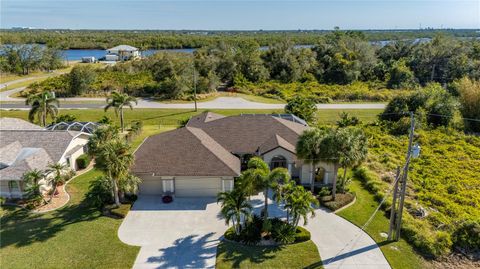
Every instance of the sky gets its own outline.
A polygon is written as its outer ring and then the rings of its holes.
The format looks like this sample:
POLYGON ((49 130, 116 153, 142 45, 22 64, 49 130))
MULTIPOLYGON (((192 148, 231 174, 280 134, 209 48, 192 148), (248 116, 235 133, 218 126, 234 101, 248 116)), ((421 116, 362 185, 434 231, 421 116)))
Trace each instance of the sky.
POLYGON ((303 1, 281 0, 262 0, 258 1, 240 0, 215 0, 211 1, 193 0, 128 0, 0 0, 0 28, 23 27, 66 29, 113 29, 192 30, 302 30, 323 29, 330 30, 337 26, 343 29, 416 29, 429 27, 438 28, 480 28, 480 0, 378 0, 374 1, 354 0, 338 0, 334 1, 314 0, 303 1))

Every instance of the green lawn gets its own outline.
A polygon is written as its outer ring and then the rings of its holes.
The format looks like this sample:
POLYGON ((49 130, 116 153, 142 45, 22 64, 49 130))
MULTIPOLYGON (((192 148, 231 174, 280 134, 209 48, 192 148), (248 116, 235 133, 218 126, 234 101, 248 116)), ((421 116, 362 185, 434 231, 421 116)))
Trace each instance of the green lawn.
POLYGON ((86 205, 83 200, 89 184, 101 172, 91 171, 76 178, 66 187, 71 196, 70 202, 64 207, 51 213, 39 214, 30 213, 24 210, 12 210, 8 208, 2 208, 2 214, 0 234, 1 238, 0 246, 1 268, 131 268, 140 247, 129 246, 121 242, 116 235, 122 220, 103 216, 99 211, 86 205))
MULTIPOLYGON (((379 210, 370 224, 366 228, 365 230, 377 243, 393 269, 403 269, 407 268, 411 269, 420 268, 418 269, 429 268, 429 264, 419 255, 413 250, 412 246, 402 239, 398 242, 389 242, 379 234, 382 233, 388 233, 389 223, 389 219, 384 215, 384 211, 379 210)), ((374 196, 364 189, 359 181, 353 180, 349 186, 351 191, 356 192, 356 203, 336 214, 346 219, 359 227, 363 226, 377 207, 378 203, 374 200, 374 196)))
MULTIPOLYGON (((174 125, 175 126, 179 125, 180 121, 188 120, 192 116, 208 110, 200 109, 197 113, 191 109, 137 109, 131 110, 125 109, 125 121, 128 125, 132 120, 142 120, 145 126, 150 125, 162 127, 174 125)), ((343 111, 347 112, 358 117, 364 122, 374 121, 381 110, 363 110, 359 109, 341 110, 322 109, 317 112, 318 123, 333 124, 339 119, 339 114, 343 111)), ((66 110, 61 110, 59 114, 72 114, 80 121, 97 121, 105 115, 118 123, 119 121, 112 109, 106 112, 101 109, 70 109, 66 110)), ((272 110, 257 110, 221 109, 209 110, 210 111, 228 116, 232 115, 236 115, 244 113, 258 113, 262 114, 283 113, 282 109, 272 110)), ((1 110, 0 116, 5 117, 13 117, 22 118, 26 120, 28 116, 28 111, 16 110, 5 111, 1 110)))
POLYGON ((217 254, 216 269, 237 268, 309 268, 322 268, 322 265, 318 251, 315 245, 311 240, 306 242, 278 247, 252 246, 246 246, 241 244, 230 242, 221 242, 218 247, 217 254))

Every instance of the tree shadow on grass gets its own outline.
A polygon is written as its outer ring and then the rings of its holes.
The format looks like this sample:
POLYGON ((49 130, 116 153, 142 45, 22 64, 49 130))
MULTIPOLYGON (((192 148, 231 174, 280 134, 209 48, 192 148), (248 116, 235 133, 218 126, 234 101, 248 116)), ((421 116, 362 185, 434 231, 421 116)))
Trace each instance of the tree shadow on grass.
POLYGON ((259 264, 267 260, 275 258, 278 251, 282 250, 283 246, 247 246, 239 243, 229 242, 224 241, 219 244, 217 252, 217 257, 222 257, 220 258, 227 262, 231 262, 232 268, 239 268, 242 262, 247 261, 254 264, 259 264))
POLYGON ((208 260, 216 256, 216 246, 218 242, 218 239, 209 239, 215 233, 209 233, 202 236, 195 235, 191 235, 175 240, 173 246, 165 248, 159 250, 162 254, 158 256, 152 256, 147 259, 147 263, 158 265, 158 268, 213 268, 215 264, 208 264, 208 260))
POLYGON ((3 248, 12 245, 19 247, 27 246, 33 243, 46 241, 65 229, 69 225, 86 221, 92 221, 101 216, 101 212, 96 208, 88 205, 84 199, 78 204, 73 204, 62 208, 58 210, 43 214, 36 214, 24 209, 21 209, 6 216, 1 218, 0 247, 3 248))

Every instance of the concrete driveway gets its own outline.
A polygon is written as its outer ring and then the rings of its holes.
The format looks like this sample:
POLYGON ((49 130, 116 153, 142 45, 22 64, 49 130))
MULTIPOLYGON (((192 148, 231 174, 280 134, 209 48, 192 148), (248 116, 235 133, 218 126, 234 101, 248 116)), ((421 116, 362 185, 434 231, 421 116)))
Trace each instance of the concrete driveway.
POLYGON ((358 227, 348 221, 337 215, 324 209, 317 209, 315 218, 309 220, 305 227, 311 232, 311 240, 316 244, 323 262, 325 269, 391 269, 389 264, 378 246, 372 238, 358 227))
POLYGON ((216 251, 219 240, 227 228, 223 219, 219 218, 218 214, 220 209, 214 198, 176 198, 171 204, 163 204, 160 196, 140 196, 119 228, 118 235, 121 241, 129 245, 142 246, 134 264, 133 268, 214 268, 216 259, 216 251))
MULTIPOLYGON (((216 204, 215 199, 189 198, 176 198, 172 204, 163 204, 159 196, 140 196, 120 227, 118 234, 121 241, 131 245, 142 246, 133 268, 214 268, 216 260, 216 251, 219 240, 227 228, 223 219, 219 219, 220 206, 216 204)), ((380 249, 373 239, 356 226, 335 214, 322 209, 317 209, 315 217, 309 219, 306 228, 311 232, 312 238, 318 249, 325 269, 365 269, 369 268, 378 269, 387 269, 391 268, 380 249)), ((264 200, 264 195, 260 194, 250 197, 254 213, 259 214, 262 209, 264 200)), ((270 200, 269 205, 269 217, 286 217, 284 210, 270 200)))

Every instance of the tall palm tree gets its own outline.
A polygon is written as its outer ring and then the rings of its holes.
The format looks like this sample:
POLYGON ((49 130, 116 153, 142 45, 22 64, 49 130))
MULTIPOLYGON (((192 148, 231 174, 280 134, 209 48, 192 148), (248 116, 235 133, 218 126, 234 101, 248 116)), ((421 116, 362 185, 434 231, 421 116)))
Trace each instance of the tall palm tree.
POLYGON ((133 103, 137 104, 137 101, 135 97, 130 96, 127 94, 114 91, 108 98, 107 96, 106 102, 107 104, 104 109, 106 112, 109 108, 113 107, 117 116, 120 116, 121 129, 123 133, 124 131, 124 119, 123 108, 126 106, 131 107, 129 108, 133 110, 133 103))
POLYGON ((295 186, 292 191, 288 195, 285 200, 285 208, 291 213, 292 217, 292 223, 296 229, 301 218, 304 220, 304 225, 306 225, 308 218, 309 213, 313 218, 315 215, 315 209, 312 205, 318 206, 319 202, 311 192, 307 191, 301 186, 295 186))
POLYGON ((221 215, 225 218, 227 225, 232 221, 235 231, 236 235, 239 235, 241 230, 242 218, 244 221, 251 215, 252 205, 247 201, 245 193, 237 188, 232 191, 228 192, 222 192, 218 194, 217 203, 220 202, 221 204, 221 215))
POLYGON ((47 177, 48 181, 48 183, 52 185, 52 190, 50 198, 48 202, 50 202, 55 194, 58 184, 63 181, 62 176, 62 172, 68 167, 64 164, 58 163, 52 163, 48 165, 47 173, 53 173, 55 174, 51 177, 47 177))
POLYGON ((122 181, 131 176, 129 169, 134 161, 134 156, 131 152, 131 149, 129 145, 123 141, 119 139, 115 139, 107 142, 102 146, 100 151, 97 153, 95 167, 105 172, 106 175, 112 182, 114 198, 115 205, 120 206, 120 202, 119 195, 120 188, 119 187, 122 181))
POLYGON ((263 211, 264 221, 266 222, 268 218, 268 204, 269 188, 276 188, 279 184, 283 184, 287 183, 290 179, 290 175, 287 169, 283 168, 277 168, 272 171, 271 172, 269 167, 261 158, 257 157, 252 157, 249 161, 247 166, 248 168, 242 175, 247 178, 252 182, 256 183, 258 187, 264 189, 264 207, 263 211))
POLYGON ((88 154, 92 156, 96 156, 96 155, 100 150, 103 145, 108 141, 114 140, 118 138, 119 138, 119 134, 118 127, 109 125, 100 125, 89 138, 87 146, 88 146, 88 154))
POLYGON ((315 167, 320 161, 320 149, 319 147, 324 135, 323 131, 317 128, 313 128, 303 132, 298 139, 296 147, 297 157, 303 160, 306 164, 310 164, 311 169, 310 182, 311 192, 314 193, 315 173, 315 167))
POLYGON ((34 122, 35 116, 37 116, 39 121, 42 126, 46 126, 47 116, 49 115, 53 121, 58 113, 59 102, 56 98, 52 92, 44 91, 44 92, 37 94, 29 96, 26 101, 26 105, 30 105, 31 107, 28 117, 30 122, 34 122))
MULTIPOLYGON (((349 166, 360 162, 366 157, 367 151, 367 141, 361 130, 352 127, 352 128, 329 129, 321 141, 319 148, 320 150, 320 159, 324 160, 325 162, 332 163, 334 168, 333 175, 332 199, 336 200, 336 188, 338 175, 338 170, 340 166, 348 167, 349 166)), ((345 171, 343 175, 347 175, 345 171)))
MULTIPOLYGON (((342 155, 340 160, 340 164, 343 169, 343 177, 342 184, 345 184, 346 178, 347 168, 359 165, 361 163, 367 158, 368 148, 368 143, 367 138, 362 130, 358 128, 352 128, 351 127, 342 131, 344 132, 342 144, 344 144, 342 155)), ((345 185, 341 187, 345 190, 345 185)))

